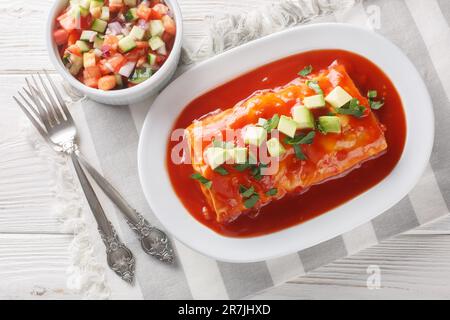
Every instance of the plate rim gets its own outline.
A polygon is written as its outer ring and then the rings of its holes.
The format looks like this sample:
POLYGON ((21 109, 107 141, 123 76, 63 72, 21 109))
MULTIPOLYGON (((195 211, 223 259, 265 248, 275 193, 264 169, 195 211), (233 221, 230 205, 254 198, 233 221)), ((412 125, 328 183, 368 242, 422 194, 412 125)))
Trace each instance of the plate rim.
MULTIPOLYGON (((183 74, 170 84, 154 101, 145 119, 138 144, 138 166, 140 182, 145 196, 156 217, 160 220, 165 229, 182 243, 198 252, 221 261, 238 263, 262 261, 282 256, 305 249, 331 239, 355 228, 375 218, 393 206, 406 196, 417 183, 425 170, 430 158, 434 140, 434 112, 432 106, 432 101, 427 88, 423 80, 412 62, 395 44, 380 35, 365 28, 341 23, 323 23, 305 26, 300 26, 273 34, 237 47, 201 62, 183 74), (428 124, 425 125, 428 134, 424 142, 423 153, 413 178, 408 183, 394 198, 387 201, 376 212, 361 218, 354 217, 352 227, 348 227, 349 223, 341 224, 330 231, 324 232, 324 235, 301 245, 293 251, 292 247, 275 249, 270 244, 266 242, 268 252, 255 254, 245 257, 241 252, 238 256, 228 253, 219 252, 199 246, 198 241, 194 244, 185 235, 181 236, 175 228, 173 223, 169 222, 165 217, 157 212, 159 208, 158 201, 150 192, 149 180, 147 178, 148 164, 145 154, 145 148, 151 135, 145 135, 151 129, 152 117, 154 113, 158 112, 157 106, 160 101, 164 101, 168 92, 190 74, 198 71, 208 65, 247 50, 257 47, 262 43, 269 42, 277 38, 289 37, 290 35, 316 29, 314 32, 326 31, 330 27, 334 31, 339 30, 343 32, 361 32, 381 41, 403 59, 402 63, 406 65, 411 73, 409 78, 416 88, 415 95, 421 95, 421 100, 425 102, 428 124)), ((231 244, 237 242, 243 243, 249 240, 262 239, 275 235, 284 233, 289 234, 294 229, 306 228, 314 222, 318 223, 325 217, 329 220, 335 211, 340 211, 351 203, 376 189, 380 188, 397 169, 398 165, 404 161, 406 148, 410 145, 410 127, 407 121, 407 134, 404 151, 400 160, 393 172, 375 186, 338 207, 326 212, 315 218, 300 224, 266 235, 249 238, 232 238, 221 236, 199 222, 186 210, 173 190, 167 171, 165 175, 172 190, 173 196, 181 205, 187 215, 204 229, 206 233, 225 239, 231 244)), ((403 96, 388 71, 380 67, 388 76, 398 90, 404 106, 406 119, 408 119, 411 111, 407 111, 403 96)), ((240 75, 250 71, 255 67, 246 67, 241 70, 240 75)), ((289 55, 284 55, 258 65, 262 66, 271 61, 275 61, 289 55)), ((315 49, 302 49, 300 44, 297 53, 308 51, 315 49)), ((164 162, 163 166, 166 171, 165 158, 167 150, 164 148, 163 156, 164 162)), ((212 84, 204 92, 210 90, 220 84, 212 84)), ((187 104, 186 102, 178 111, 177 116, 187 104)), ((175 118, 171 122, 169 133, 173 125, 175 118)), ((194 99, 200 94, 195 94, 190 99, 194 99)), ((363 53, 348 50, 360 55, 363 53)), ((316 49, 328 49, 324 47, 316 49)), ((379 65, 376 61, 372 62, 379 65)))

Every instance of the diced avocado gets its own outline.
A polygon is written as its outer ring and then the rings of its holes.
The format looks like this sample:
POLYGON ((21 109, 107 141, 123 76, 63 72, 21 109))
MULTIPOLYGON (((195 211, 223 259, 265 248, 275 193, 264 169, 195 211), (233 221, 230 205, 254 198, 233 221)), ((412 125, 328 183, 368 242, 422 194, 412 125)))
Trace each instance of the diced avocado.
POLYGON ((325 98, 325 101, 329 103, 332 106, 337 109, 340 108, 346 104, 353 99, 353 97, 345 91, 342 87, 338 86, 330 92, 325 98))
POLYGON ((305 97, 303 101, 304 106, 310 109, 319 108, 323 107, 326 105, 324 97, 322 94, 318 94, 320 95, 309 96, 311 97, 305 97))
POLYGON ((85 41, 92 42, 94 41, 97 34, 97 33, 98 32, 89 30, 85 30, 81 32, 80 40, 85 41))
POLYGON ((107 27, 107 22, 100 19, 95 19, 93 23, 92 24, 91 29, 100 33, 104 33, 107 27))
POLYGON ((238 164, 242 164, 246 163, 247 159, 247 148, 237 147, 230 150, 234 163, 238 164))
POLYGON ((297 123, 297 128, 300 129, 314 129, 315 125, 314 124, 314 117, 311 111, 307 108, 303 106, 297 106, 292 109, 292 113, 294 121, 297 123))
POLYGON ((157 36, 161 36, 164 32, 165 31, 164 26, 161 20, 151 20, 150 23, 150 33, 152 37, 157 36))
POLYGON ((263 128, 254 126, 250 126, 245 130, 244 137, 244 143, 253 145, 258 146, 260 146, 266 139, 267 141, 267 131, 263 128))
POLYGON ((87 52, 83 54, 83 64, 84 68, 92 67, 96 65, 96 57, 94 52, 87 52))
POLYGON ((150 78, 152 75, 152 70, 149 68, 137 68, 132 75, 128 80, 130 82, 134 84, 139 84, 150 78))
POLYGON ((87 52, 91 49, 90 48, 86 41, 77 40, 79 41, 75 41, 77 42, 75 43, 77 47, 79 47, 82 53, 87 52))
POLYGON ((105 39, 103 39, 97 35, 94 39, 94 42, 93 46, 95 49, 99 49, 103 46, 104 40, 105 39))
POLYGON ((258 121, 257 125, 262 127, 267 123, 267 119, 261 118, 259 118, 258 121))
POLYGON ((205 152, 206 159, 209 165, 213 170, 215 169, 229 160, 230 160, 231 156, 230 151, 229 153, 226 149, 215 147, 209 147, 205 152))
POLYGON ((285 153, 286 151, 282 144, 280 142, 277 138, 271 138, 271 139, 267 141, 267 146, 269 154, 273 157, 278 157, 285 153))
POLYGON ((149 53, 148 56, 148 62, 150 65, 154 65, 156 64, 156 60, 157 56, 155 54, 149 53))
POLYGON ((128 52, 136 48, 136 43, 133 38, 132 36, 126 36, 120 40, 118 44, 121 51, 124 53, 128 52))
POLYGON ((297 129, 297 123, 291 118, 284 115, 283 114, 280 118, 277 129, 281 132, 288 136, 292 138, 294 137, 297 129))
POLYGON ((325 133, 340 133, 341 131, 341 126, 339 117, 335 116, 321 116, 323 117, 319 117, 319 122, 320 130, 325 133))
POLYGON ((150 46, 152 50, 156 50, 165 45, 164 41, 159 37, 158 36, 154 36, 150 38, 149 42, 149 46, 150 46))
POLYGON ((136 7, 137 3, 137 0, 124 0, 124 4, 129 7, 136 7))
POLYGON ((109 7, 102 7, 102 10, 100 19, 105 21, 109 21, 110 17, 110 11, 109 7))
POLYGON ((136 40, 142 40, 145 34, 145 30, 137 26, 133 26, 133 27, 129 35, 135 39, 136 40))
POLYGON ((127 22, 131 22, 137 20, 138 18, 137 12, 137 8, 132 8, 128 10, 125 15, 125 18, 127 22))

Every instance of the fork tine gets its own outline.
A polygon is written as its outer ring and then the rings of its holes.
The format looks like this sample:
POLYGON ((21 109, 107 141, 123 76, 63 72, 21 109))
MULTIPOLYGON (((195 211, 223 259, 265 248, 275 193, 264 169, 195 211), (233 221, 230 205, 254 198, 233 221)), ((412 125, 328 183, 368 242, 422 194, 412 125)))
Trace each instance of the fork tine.
MULTIPOLYGON (((19 90, 18 92, 19 96, 21 97, 23 101, 27 104, 28 108, 29 109, 31 110, 34 116, 38 119, 42 121, 41 117, 39 113, 34 106, 30 103, 26 97, 25 98, 19 90)), ((22 88, 27 94, 30 98, 30 96, 28 92, 25 88, 22 88)))
POLYGON ((51 129, 51 124, 50 119, 47 112, 43 107, 41 104, 40 100, 35 92, 37 92, 37 89, 36 89, 32 86, 27 78, 25 78, 27 84, 30 91, 31 92, 35 94, 30 94, 31 101, 33 101, 36 106, 38 111, 40 115, 40 119, 41 119, 47 131, 51 129))
POLYGON ((32 87, 31 90, 34 91, 35 95, 37 95, 38 99, 36 99, 36 104, 40 99, 40 102, 42 102, 41 106, 47 111, 47 119, 48 117, 50 123, 53 124, 57 124, 58 122, 53 111, 50 103, 47 99, 44 94, 40 89, 34 76, 35 75, 31 75, 31 77, 36 87, 32 87))
POLYGON ((50 101, 50 106, 54 113, 56 118, 60 122, 64 121, 64 119, 62 114, 53 96, 49 90, 42 77, 40 73, 38 73, 38 76, 46 94, 50 101))
MULTIPOLYGON (((14 95, 13 98, 16 102, 22 111, 30 121, 36 129, 44 139, 45 140, 50 143, 53 144, 50 140, 47 134, 47 133, 43 127, 43 125, 39 122, 35 118, 21 102, 14 95)), ((23 99, 23 96, 19 93, 22 97, 23 99)), ((28 103, 26 100, 25 101, 28 103)))
POLYGON ((68 121, 73 121, 71 114, 68 109, 66 102, 65 102, 56 86, 46 70, 44 70, 44 73, 47 79, 51 86, 56 97, 59 102, 61 108, 65 116, 68 121))

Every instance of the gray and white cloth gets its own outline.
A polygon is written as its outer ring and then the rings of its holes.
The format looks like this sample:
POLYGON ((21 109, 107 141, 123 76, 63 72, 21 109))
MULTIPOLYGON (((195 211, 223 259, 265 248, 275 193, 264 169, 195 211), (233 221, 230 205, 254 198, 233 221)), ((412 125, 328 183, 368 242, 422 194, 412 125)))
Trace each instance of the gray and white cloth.
MULTIPOLYGON (((339 3, 339 1, 312 1, 277 1, 276 8, 287 7, 290 15, 280 14, 271 20, 263 17, 264 25, 259 32, 249 33, 248 27, 254 28, 260 16, 253 12, 251 22, 245 22, 242 16, 229 16, 219 19, 220 23, 213 23, 213 35, 204 48, 185 57, 190 61, 219 52, 266 34, 301 23, 342 22, 365 26, 383 35, 400 47, 413 62, 424 79, 432 96, 436 118, 436 136, 433 154, 425 174, 413 191, 395 206, 372 221, 352 231, 303 251, 281 258, 256 263, 240 264, 220 262, 201 255, 175 240, 174 244, 178 260, 174 267, 165 266, 141 253, 138 241, 113 207, 107 212, 117 224, 120 234, 137 257, 137 285, 144 299, 233 299, 246 297, 367 247, 392 236, 449 213, 450 197, 450 83, 450 61, 447 54, 450 50, 450 0, 382 0, 342 1, 342 5, 353 7, 342 12, 334 9, 321 10, 322 6, 339 3), (313 4, 314 14, 297 11, 305 3, 313 4), (239 31, 230 36, 228 27, 239 25, 239 31), (278 24, 270 26, 275 18, 278 24), (301 3, 297 6, 289 7, 293 3, 301 3), (217 39, 227 39, 221 42, 217 39)), ((81 131, 82 147, 87 155, 132 204, 152 222, 159 225, 141 190, 137 167, 137 149, 140 130, 146 113, 151 104, 151 100, 135 105, 115 107, 102 105, 88 99, 74 106, 81 131)))

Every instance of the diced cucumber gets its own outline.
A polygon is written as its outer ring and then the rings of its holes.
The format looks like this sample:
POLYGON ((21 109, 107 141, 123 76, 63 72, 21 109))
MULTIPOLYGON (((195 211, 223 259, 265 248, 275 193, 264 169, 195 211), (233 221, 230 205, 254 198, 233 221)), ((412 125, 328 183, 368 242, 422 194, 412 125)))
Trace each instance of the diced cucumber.
POLYGON ((151 20, 150 23, 150 33, 152 37, 157 36, 161 36, 164 32, 165 31, 164 26, 161 20, 151 20))
POLYGON ((136 43, 133 38, 132 36, 126 36, 120 40, 118 44, 121 51, 124 53, 128 52, 136 48, 136 43))
POLYGON ((141 40, 143 39, 145 34, 145 30, 137 26, 133 26, 133 27, 129 35, 135 39, 136 40, 141 40))
POLYGON ((277 129, 281 132, 288 136, 292 138, 294 137, 297 129, 297 123, 291 118, 284 115, 283 114, 280 118, 277 129))
POLYGON ((150 53, 149 55, 148 53, 148 63, 153 66, 156 64, 156 60, 157 56, 154 54, 150 53))
POLYGON ((133 74, 128 80, 130 82, 134 84, 139 84, 150 78, 152 75, 152 70, 149 68, 138 68, 137 70, 136 68, 133 74))
POLYGON ((294 121, 297 123, 297 128, 300 129, 314 129, 315 125, 314 124, 314 117, 311 111, 307 108, 303 106, 297 106, 292 109, 292 113, 294 121))
POLYGON ((70 65, 69 72, 74 76, 78 74, 83 66, 83 60, 80 56, 72 54, 70 54, 69 58, 71 66, 70 65))
POLYGON ((233 160, 235 164, 242 164, 246 163, 247 159, 247 148, 239 147, 237 147, 230 150, 233 160))
POLYGON ((340 108, 346 104, 353 99, 353 97, 345 91, 342 87, 338 86, 332 90, 325 98, 326 102, 327 102, 335 108, 337 109, 340 108))
POLYGON ((267 146, 269 154, 273 157, 278 157, 285 153, 286 151, 282 144, 280 142, 277 138, 271 138, 271 139, 267 141, 267 146))
POLYGON ((136 7, 137 3, 137 0, 124 0, 124 4, 129 7, 136 7))
POLYGON ((260 146, 263 142, 267 140, 267 131, 263 128, 254 126, 250 126, 245 130, 244 137, 244 143, 253 145, 258 146, 260 146))
POLYGON ((156 50, 165 45, 164 41, 159 37, 157 36, 153 36, 149 41, 149 46, 150 46, 152 50, 156 50))
POLYGON ((311 97, 305 97, 303 101, 304 106, 311 109, 324 107, 326 105, 324 97, 322 94, 318 94, 320 95, 309 96, 311 97))
POLYGON ((103 39, 97 35, 94 40, 93 48, 94 47, 96 49, 101 49, 102 45, 103 47, 104 40, 105 39, 103 39))
POLYGON ((97 33, 98 32, 89 30, 85 30, 81 32, 80 40, 84 41, 93 42, 94 42, 97 34, 97 33))
POLYGON ((102 0, 91 0, 90 3, 90 9, 96 8, 99 7, 103 7, 104 3, 104 1, 102 0))
POLYGON ((335 116, 321 116, 323 117, 319 117, 319 122, 320 130, 325 133, 340 133, 341 131, 341 126, 339 117, 335 116))
POLYGON ((110 11, 109 7, 102 7, 102 10, 100 19, 105 21, 109 21, 110 17, 110 11))
POLYGON ((267 123, 267 119, 261 118, 259 118, 258 121, 257 125, 262 127, 267 123))
POLYGON ((82 53, 87 52, 91 49, 90 48, 87 42, 81 40, 77 40, 79 41, 75 41, 77 42, 75 43, 78 48, 80 48, 80 49, 82 53))
POLYGON ((92 67, 96 65, 96 57, 94 52, 87 52, 83 54, 83 64, 84 68, 87 68, 92 67))
POLYGON ((107 27, 107 22, 100 19, 95 19, 92 25, 91 29, 100 33, 104 33, 107 27))
POLYGON ((138 18, 137 12, 137 8, 132 8, 128 10, 125 15, 125 18, 127 22, 131 22, 137 20, 138 18))
POLYGON ((228 150, 222 148, 214 147, 209 147, 205 152, 206 159, 208 163, 208 164, 213 170, 215 169, 229 160, 230 160, 231 156, 230 152, 228 152, 228 150))
POLYGON ((84 8, 89 9, 90 7, 91 0, 80 0, 79 5, 84 8))

